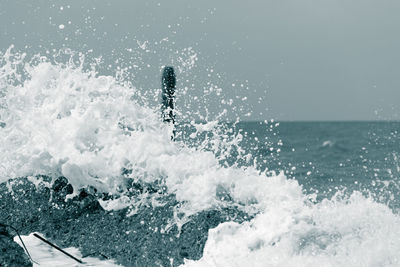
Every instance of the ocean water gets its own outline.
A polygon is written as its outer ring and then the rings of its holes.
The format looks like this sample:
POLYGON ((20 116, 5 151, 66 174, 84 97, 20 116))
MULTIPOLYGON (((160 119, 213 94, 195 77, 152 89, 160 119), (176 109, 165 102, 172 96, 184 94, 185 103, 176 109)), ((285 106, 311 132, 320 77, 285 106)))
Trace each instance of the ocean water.
MULTIPOLYGON (((33 200, 21 198, 26 192, 14 190, 13 181, 24 176, 39 189, 43 187, 52 188, 58 177, 64 176, 72 187, 65 201, 79 195, 82 188, 95 188, 109 197, 98 197, 105 219, 121 210, 125 212, 120 225, 140 236, 157 235, 155 241, 147 241, 140 255, 130 256, 134 251, 126 249, 114 252, 116 263, 132 266, 170 265, 197 266, 400 266, 399 171, 399 122, 277 122, 270 119, 260 122, 225 122, 226 108, 221 104, 221 113, 214 117, 203 116, 201 121, 194 119, 196 112, 178 113, 175 140, 171 140, 172 126, 161 123, 159 108, 121 75, 104 75, 97 72, 95 63, 88 65, 80 54, 66 54, 63 60, 37 55, 31 58, 11 48, 0 55, 0 180, 18 205, 33 200), (229 214, 209 228, 202 228, 210 217, 201 215, 211 211, 219 213, 229 209, 229 214), (176 247, 189 247, 193 244, 199 244, 204 241, 197 254, 175 253, 176 247), (124 218, 135 218, 141 223, 129 225, 124 224, 124 218), (145 218, 141 219, 144 210, 152 224, 151 228, 145 228, 145 218), (149 257, 155 251, 161 251, 161 255, 149 257), (183 234, 186 230, 185 239, 179 239, 183 234), (134 191, 139 185, 143 189, 134 191)), ((33 242, 31 236, 25 236, 27 243, 31 240, 36 261, 52 262, 53 252, 43 256, 43 246, 33 242)), ((68 218, 70 210, 60 209, 59 216, 68 218)), ((214 97, 224 103, 223 96, 215 89, 214 97)), ((110 242, 108 246, 117 247, 122 244, 110 242)), ((87 212, 85 217, 100 216, 87 212)), ((2 213, 2 219, 11 217, 2 213)), ((91 231, 97 227, 90 224, 91 231)), ((54 256, 53 262, 60 260, 54 256)))
MULTIPOLYGON (((268 133, 256 122, 245 122, 239 126, 249 133, 250 141, 255 137, 259 139, 269 138, 273 144, 283 144, 273 147, 264 147, 253 152, 254 157, 264 158, 261 167, 275 170, 284 170, 286 175, 299 181, 306 193, 316 193, 319 199, 329 197, 340 191, 349 193, 356 191, 372 194, 374 198, 396 210, 399 206, 398 178, 400 169, 399 152, 399 122, 382 121, 374 122, 346 121, 342 122, 282 122, 275 130, 276 135, 268 133)), ((245 146, 250 148, 254 145, 250 142, 245 146)))

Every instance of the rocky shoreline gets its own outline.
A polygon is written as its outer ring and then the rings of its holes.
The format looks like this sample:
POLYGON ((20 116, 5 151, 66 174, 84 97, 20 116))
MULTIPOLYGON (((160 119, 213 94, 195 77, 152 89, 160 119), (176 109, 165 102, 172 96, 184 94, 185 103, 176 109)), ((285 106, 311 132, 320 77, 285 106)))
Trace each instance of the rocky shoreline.
MULTIPOLYGON (((78 195, 69 199, 65 197, 74 190, 65 177, 59 177, 54 181, 49 177, 41 176, 42 183, 34 184, 26 178, 19 178, 0 184, 0 223, 14 226, 23 236, 33 232, 39 232, 52 242, 61 247, 77 247, 85 255, 109 258, 124 266, 177 266, 183 263, 184 259, 198 259, 202 256, 202 252, 208 235, 208 230, 227 220, 243 221, 246 215, 234 208, 227 208, 205 211, 192 216, 190 221, 183 226, 180 232, 175 224, 166 232, 159 231, 160 227, 168 224, 173 215, 173 209, 178 203, 173 195, 168 195, 161 190, 145 188, 141 185, 135 184, 130 184, 139 194, 146 190, 153 194, 160 194, 164 199, 164 205, 155 207, 142 207, 133 216, 127 216, 128 208, 115 211, 106 211, 99 205, 99 200, 110 196, 101 194, 94 188, 81 189, 78 195)), ((3 226, 0 230, 0 247, 2 254, 0 258, 0 266, 16 266, 12 259, 21 259, 19 266, 32 266, 22 247, 11 240, 15 234, 8 231, 3 226)))

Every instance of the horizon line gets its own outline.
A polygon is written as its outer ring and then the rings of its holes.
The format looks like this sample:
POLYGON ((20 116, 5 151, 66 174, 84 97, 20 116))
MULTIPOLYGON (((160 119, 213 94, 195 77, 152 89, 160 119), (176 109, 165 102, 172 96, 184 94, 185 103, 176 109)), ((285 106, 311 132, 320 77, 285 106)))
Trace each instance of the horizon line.
MULTIPOLYGON (((268 123, 400 123, 400 119, 394 120, 281 120, 273 119, 273 122, 269 118, 268 123)), ((242 120, 237 123, 258 123, 263 122, 266 120, 242 120)), ((230 123, 235 123, 235 121, 223 120, 219 122, 230 123)), ((205 123, 208 121, 202 120, 195 120, 196 123, 205 123)), ((190 121, 183 121, 183 123, 190 123, 190 121)))

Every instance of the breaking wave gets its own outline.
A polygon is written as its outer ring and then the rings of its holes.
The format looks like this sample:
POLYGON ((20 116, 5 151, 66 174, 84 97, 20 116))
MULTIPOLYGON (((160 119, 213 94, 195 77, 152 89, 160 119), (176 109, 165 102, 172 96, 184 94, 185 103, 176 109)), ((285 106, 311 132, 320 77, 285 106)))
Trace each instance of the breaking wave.
MULTIPOLYGON (((400 219, 391 209, 358 192, 347 196, 338 191, 333 198, 316 202, 316 195, 306 194, 296 180, 287 178, 283 173, 262 171, 241 146, 243 136, 220 123, 218 119, 204 123, 188 122, 187 126, 194 129, 187 140, 171 141, 172 128, 160 121, 159 107, 143 104, 139 90, 118 76, 109 76, 97 74, 95 64, 86 64, 83 55, 70 53, 68 60, 60 63, 39 55, 29 59, 22 53, 13 52, 11 48, 1 54, 0 69, 0 182, 19 177, 28 177, 32 180, 39 179, 37 175, 47 175, 56 178, 64 175, 73 186, 75 194, 81 188, 92 186, 102 191, 117 194, 118 198, 101 201, 103 208, 110 210, 128 207, 134 212, 139 199, 130 197, 126 185, 128 180, 165 189, 169 195, 174 195, 179 204, 175 208, 174 224, 181 226, 188 221, 191 215, 213 208, 233 206, 247 213, 248 217, 244 223, 226 222, 210 230, 202 258, 198 261, 186 260, 185 266, 398 266, 400 259, 400 219), (234 153, 235 161, 229 162, 234 153)), ((162 198, 150 197, 150 205, 163 205, 162 198)))

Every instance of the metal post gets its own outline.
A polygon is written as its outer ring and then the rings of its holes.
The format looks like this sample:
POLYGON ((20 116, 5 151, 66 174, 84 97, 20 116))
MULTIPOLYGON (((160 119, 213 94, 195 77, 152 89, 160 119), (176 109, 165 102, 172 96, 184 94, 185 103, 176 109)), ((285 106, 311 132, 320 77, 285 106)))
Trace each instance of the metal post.
POLYGON ((162 78, 162 118, 164 122, 166 122, 174 124, 175 122, 175 116, 173 111, 174 109, 174 95, 176 87, 176 79, 175 75, 174 68, 170 66, 166 66, 163 71, 162 78))

